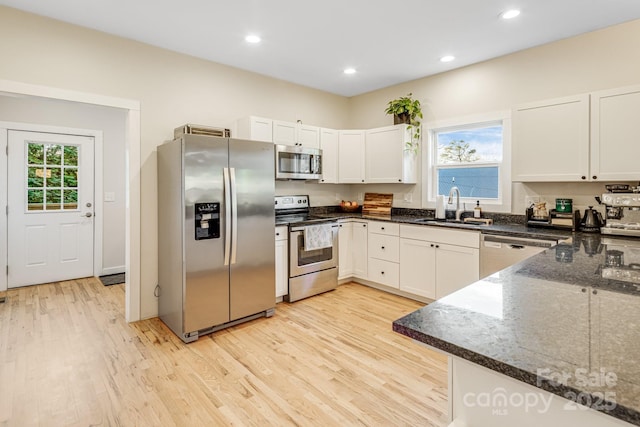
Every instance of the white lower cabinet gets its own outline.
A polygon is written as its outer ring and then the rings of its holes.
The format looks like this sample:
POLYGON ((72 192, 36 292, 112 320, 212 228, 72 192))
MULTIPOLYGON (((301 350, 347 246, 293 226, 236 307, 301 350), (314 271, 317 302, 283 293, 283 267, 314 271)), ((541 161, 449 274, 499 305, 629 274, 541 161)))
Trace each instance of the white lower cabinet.
POLYGON ((279 226, 275 228, 275 263, 276 285, 276 298, 282 297, 288 293, 288 228, 285 226, 279 226))
POLYGON ((395 288, 399 288, 399 228, 398 224, 382 222, 369 221, 368 244, 368 279, 374 282, 395 288))
POLYGON ((367 279, 368 275, 368 225, 367 221, 353 221, 352 240, 353 268, 353 276, 358 278, 367 279))
POLYGON ((433 299, 439 299, 479 279, 479 233, 474 231, 462 231, 422 226, 400 225, 400 266, 399 289, 406 292, 433 299))
POLYGON ((341 280, 353 276, 354 272, 353 251, 353 246, 352 241, 353 237, 353 227, 354 223, 350 221, 339 221, 338 248, 339 263, 338 272, 338 279, 341 280))

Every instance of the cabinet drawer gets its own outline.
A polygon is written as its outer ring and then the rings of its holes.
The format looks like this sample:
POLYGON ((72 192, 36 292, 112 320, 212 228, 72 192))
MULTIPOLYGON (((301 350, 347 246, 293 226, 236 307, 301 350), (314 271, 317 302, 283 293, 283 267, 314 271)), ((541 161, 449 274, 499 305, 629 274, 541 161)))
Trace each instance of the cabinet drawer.
POLYGON ((399 234, 399 224, 397 223, 369 221, 369 233, 385 234, 389 235, 398 236, 399 234))
POLYGON ((288 240, 288 227, 286 226, 279 226, 275 227, 275 239, 276 241, 283 240, 288 240))
POLYGON ((368 253, 370 257, 393 262, 399 262, 399 237, 379 234, 369 234, 368 239, 368 253))
POLYGON ((392 262, 373 258, 369 258, 368 273, 368 280, 382 284, 390 287, 399 288, 399 264, 392 262))
POLYGON ((476 231, 467 231, 447 229, 440 226, 425 226, 403 225, 400 228, 400 237, 405 238, 434 242, 468 247, 473 248, 479 248, 480 238, 480 233, 476 231))

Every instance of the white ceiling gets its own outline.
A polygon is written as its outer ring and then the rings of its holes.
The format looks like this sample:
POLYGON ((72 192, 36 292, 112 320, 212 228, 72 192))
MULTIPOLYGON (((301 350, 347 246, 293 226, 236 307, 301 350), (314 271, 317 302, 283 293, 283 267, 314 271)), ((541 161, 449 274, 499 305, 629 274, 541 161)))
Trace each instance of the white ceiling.
POLYGON ((0 0, 0 4, 236 67, 337 94, 351 96, 486 60, 520 50, 631 20, 640 18, 640 0, 405 0, 401 1, 363 0, 227 0, 0 0), (499 19, 499 13, 512 8, 521 8, 521 15, 509 21, 499 19), (259 34, 264 42, 252 46, 243 40, 248 33, 259 34), (447 54, 455 55, 456 61, 444 64, 438 59, 447 54), (342 71, 347 67, 357 68, 357 74, 345 75, 342 71))

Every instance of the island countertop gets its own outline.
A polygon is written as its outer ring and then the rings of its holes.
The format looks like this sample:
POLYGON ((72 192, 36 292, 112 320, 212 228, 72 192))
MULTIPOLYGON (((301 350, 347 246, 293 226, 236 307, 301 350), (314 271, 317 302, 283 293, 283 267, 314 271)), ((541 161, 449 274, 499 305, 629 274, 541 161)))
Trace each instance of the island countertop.
POLYGON ((571 242, 566 242, 464 288, 393 322, 393 330, 425 344, 536 387, 580 403, 634 425, 640 425, 640 240, 575 233, 571 242))

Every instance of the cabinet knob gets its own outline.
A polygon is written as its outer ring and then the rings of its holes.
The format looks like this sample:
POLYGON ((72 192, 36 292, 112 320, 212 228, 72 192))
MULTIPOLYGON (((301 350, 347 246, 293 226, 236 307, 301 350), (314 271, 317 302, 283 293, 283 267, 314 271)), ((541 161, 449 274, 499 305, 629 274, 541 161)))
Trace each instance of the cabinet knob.
POLYGON ((381 230, 385 230, 385 227, 381 227, 381 230))
POLYGON ((581 176, 582 181, 583 180, 586 180, 586 176, 582 175, 584 176, 581 176))
POLYGON ((341 225, 340 223, 339 227, 343 227, 342 223, 341 225))
POLYGON ((276 233, 276 236, 279 236, 280 234, 281 233, 276 233))
POLYGON ((434 246, 437 248, 439 248, 439 245, 434 246))
POLYGON ((398 179, 398 182, 402 182, 402 179, 398 179))
POLYGON ((384 250, 385 248, 386 247, 382 246, 381 249, 384 250))
POLYGON ((595 175, 591 177, 593 178, 592 179, 596 180, 597 178, 597 176, 595 175))
POLYGON ((435 245, 434 244, 430 244, 430 247, 434 247, 435 245))
POLYGON ((384 275, 385 273, 386 272, 382 271, 381 274, 384 275))
POLYGON ((597 290, 593 290, 593 294, 596 295, 597 295, 598 291, 597 290))
POLYGON ((360 181, 364 183, 364 180, 362 180, 360 181))
POLYGON ((362 224, 364 225, 362 226, 366 228, 366 224, 362 224))
POLYGON ((581 291, 584 293, 586 293, 587 289, 586 291, 586 288, 582 288, 581 291))

